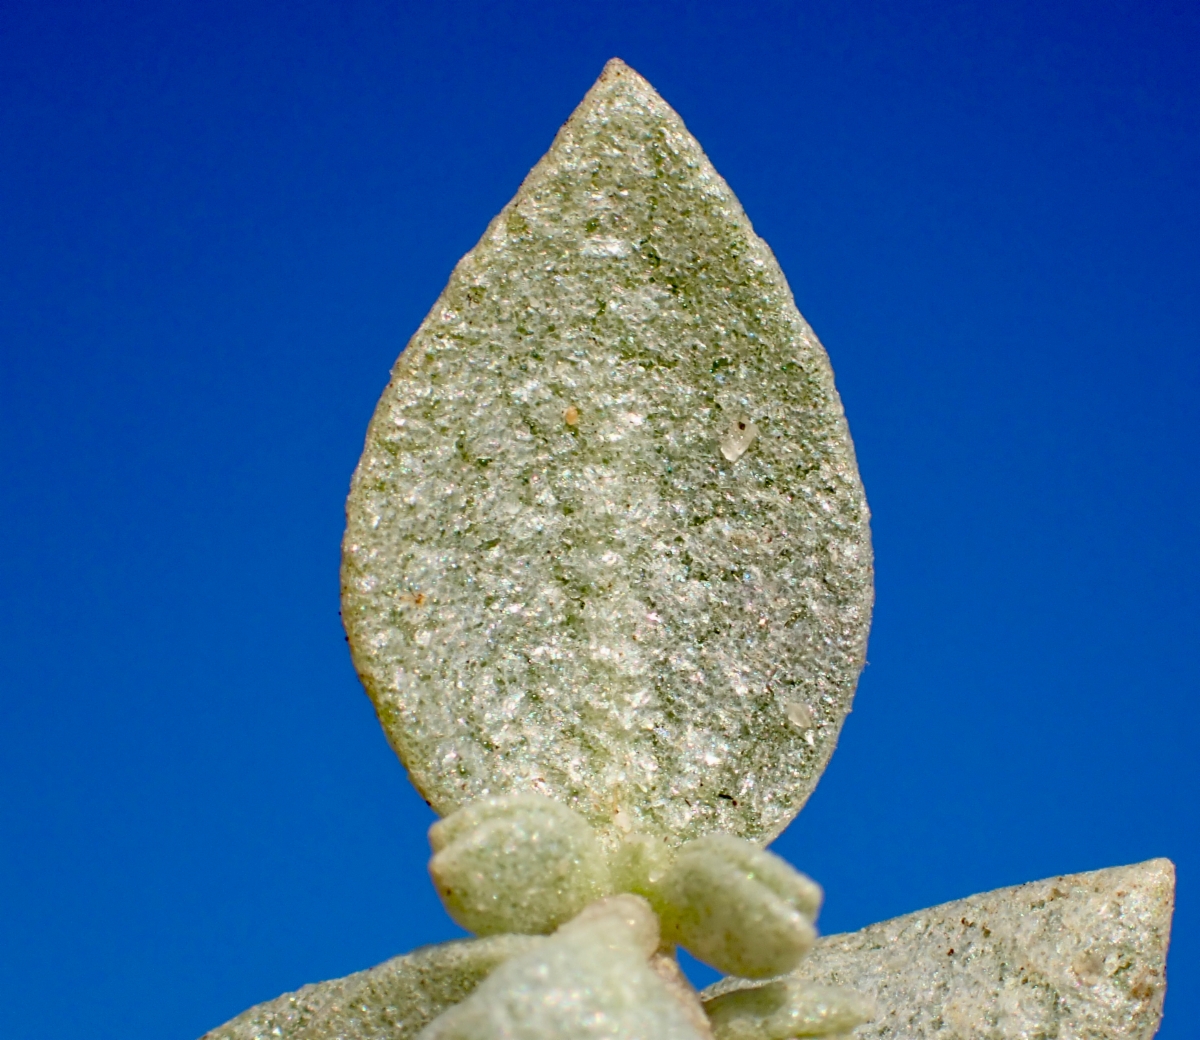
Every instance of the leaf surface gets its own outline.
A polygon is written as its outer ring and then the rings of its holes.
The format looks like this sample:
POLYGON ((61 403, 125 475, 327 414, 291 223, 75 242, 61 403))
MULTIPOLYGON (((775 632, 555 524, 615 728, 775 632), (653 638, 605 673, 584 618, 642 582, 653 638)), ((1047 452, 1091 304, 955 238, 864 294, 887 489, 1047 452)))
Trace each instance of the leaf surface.
MULTIPOLYGON (((851 989, 874 1000, 877 1018, 854 1031, 855 1040, 946 1040, 977 1037, 998 1040, 1055 1037, 1079 1040, 1149 1040, 1159 1028, 1166 985, 1165 965, 1174 899, 1174 867, 1168 859, 1155 859, 1144 863, 1048 879, 977 895, 870 926, 858 932, 825 937, 789 978, 851 989)), ((752 985, 745 980, 723 980, 701 994, 705 1000, 752 985)))
POLYGON ((586 816, 608 841, 633 828, 677 843, 717 830, 764 842, 778 834, 809 797, 834 747, 863 663, 873 594, 868 511, 827 355, 801 315, 772 254, 678 116, 638 74, 614 59, 475 248, 459 263, 443 293, 401 356, 373 418, 349 499, 343 561, 343 613, 355 663, 390 740, 420 791, 442 815, 483 796, 531 790, 560 799, 586 816))

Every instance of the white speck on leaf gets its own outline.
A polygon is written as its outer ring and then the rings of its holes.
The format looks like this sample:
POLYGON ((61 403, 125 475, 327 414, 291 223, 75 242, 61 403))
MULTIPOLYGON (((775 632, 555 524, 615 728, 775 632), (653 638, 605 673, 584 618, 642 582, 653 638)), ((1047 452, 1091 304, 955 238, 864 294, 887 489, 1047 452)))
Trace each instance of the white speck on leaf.
POLYGON ((730 462, 736 462, 749 448, 757 436, 758 430, 754 423, 747 419, 739 419, 733 423, 721 441, 720 448, 723 456, 730 462))

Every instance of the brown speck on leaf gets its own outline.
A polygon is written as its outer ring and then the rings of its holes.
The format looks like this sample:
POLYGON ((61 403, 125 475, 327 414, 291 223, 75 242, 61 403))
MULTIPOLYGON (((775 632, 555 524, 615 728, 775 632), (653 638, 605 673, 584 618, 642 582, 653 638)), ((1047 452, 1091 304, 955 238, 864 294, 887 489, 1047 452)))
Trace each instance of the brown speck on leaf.
POLYGON ((427 597, 421 592, 405 593, 400 597, 401 601, 416 607, 420 607, 424 605, 427 597))
POLYGON ((1157 986, 1153 977, 1144 975, 1134 982, 1130 989, 1130 994, 1136 999, 1144 1001, 1149 999, 1154 996, 1157 990, 1157 986))
POLYGON ((564 413, 564 421, 569 426, 574 426, 578 423, 580 415, 578 408, 573 405, 567 407, 564 413))

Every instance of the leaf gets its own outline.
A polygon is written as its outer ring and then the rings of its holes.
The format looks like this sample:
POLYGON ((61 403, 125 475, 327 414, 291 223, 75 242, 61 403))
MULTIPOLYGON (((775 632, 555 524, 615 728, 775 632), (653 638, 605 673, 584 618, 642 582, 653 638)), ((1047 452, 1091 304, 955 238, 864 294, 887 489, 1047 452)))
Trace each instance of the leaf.
MULTIPOLYGON (((1166 859, 1158 859, 1139 864, 1049 879, 977 895, 870 926, 860 932, 823 938, 789 978, 850 989, 873 998, 878 1017, 855 1031, 857 1040, 919 1040, 954 1037, 1005 1040, 1032 1037, 1071 1037, 1080 1040, 1150 1040, 1159 1026, 1165 989, 1165 965, 1174 895, 1174 866, 1166 859)), ((732 979, 719 982, 701 994, 706 1001, 755 984, 732 979)))
POLYGON ((583 814, 609 843, 633 828, 675 844, 719 829, 763 843, 780 832, 811 793, 836 743, 863 661, 873 595, 868 511, 826 352, 797 311, 782 271, 680 118, 638 74, 614 59, 517 192, 466 257, 400 358, 373 418, 348 502, 343 561, 343 612, 354 661, 390 740, 420 791, 442 815, 484 796, 530 791, 557 798, 583 814))
POLYGON ((423 948, 343 978, 309 985, 252 1008, 204 1035, 203 1040, 408 1040, 450 1006, 460 1003, 501 963, 534 950, 543 940, 539 937, 507 935, 478 940, 459 941, 423 948))
POLYGON ((656 972, 650 961, 659 942, 658 922, 648 904, 638 896, 620 895, 595 904, 528 953, 513 957, 495 970, 467 999, 446 1011, 423 1031, 418 1040, 613 1040, 712 1040, 703 1012, 699 1030, 675 989, 656 972))

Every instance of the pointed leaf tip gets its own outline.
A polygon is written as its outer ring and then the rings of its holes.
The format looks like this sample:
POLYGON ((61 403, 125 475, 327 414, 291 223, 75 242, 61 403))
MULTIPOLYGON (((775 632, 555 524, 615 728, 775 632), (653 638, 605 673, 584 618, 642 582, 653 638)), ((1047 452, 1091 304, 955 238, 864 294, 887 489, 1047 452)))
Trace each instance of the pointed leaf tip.
MULTIPOLYGON (((878 1012, 874 1021, 854 1031, 861 1040, 946 1037, 1072 1037, 1091 1040, 1150 1040, 1159 1029, 1166 986, 1166 962, 1174 900, 1174 869, 1169 860, 1161 860, 1048 879, 977 895, 876 924, 857 932, 825 937, 791 975, 779 981, 791 984, 846 987, 873 998, 878 1012)), ((721 996, 749 988, 745 980, 725 979, 702 993, 709 1007, 721 996)))
POLYGON ((653 833, 674 844, 718 829, 763 842, 781 831, 807 798, 832 752, 862 664, 873 596, 868 511, 827 356, 798 311, 775 259, 679 117, 638 73, 613 58, 511 201, 465 258, 399 360, 373 419, 348 503, 343 563, 343 611, 354 660, 388 735, 418 787, 441 814, 486 795, 529 790, 558 798, 585 815, 609 842, 632 829, 653 833))

